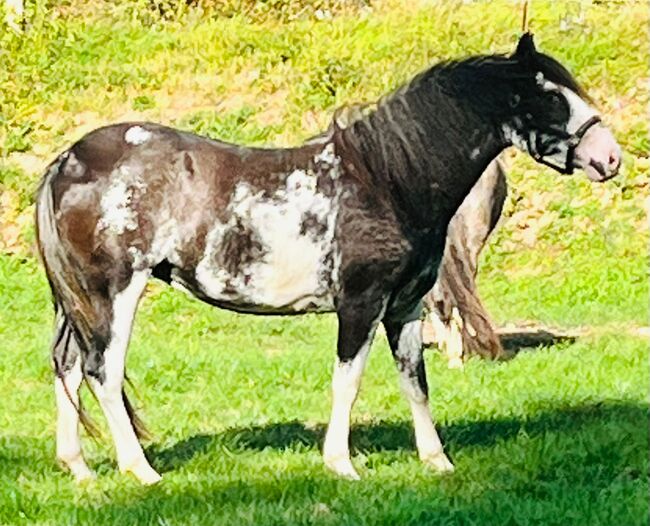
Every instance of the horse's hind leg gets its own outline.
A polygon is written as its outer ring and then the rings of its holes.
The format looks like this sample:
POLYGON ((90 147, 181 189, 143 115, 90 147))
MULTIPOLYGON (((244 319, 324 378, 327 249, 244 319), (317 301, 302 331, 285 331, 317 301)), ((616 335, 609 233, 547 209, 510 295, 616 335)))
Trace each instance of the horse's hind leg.
POLYGON ((94 349, 98 354, 93 357, 89 356, 84 364, 84 371, 105 415, 114 440, 119 468, 121 472, 132 472, 143 484, 152 484, 160 480, 160 476, 149 464, 140 445, 123 396, 123 387, 125 359, 136 309, 150 273, 149 271, 138 271, 133 274, 128 285, 112 298, 110 332, 104 349, 94 349))
POLYGON ((80 401, 78 392, 83 378, 81 368, 81 360, 80 351, 67 320, 59 309, 57 317, 57 331, 53 348, 53 359, 57 375, 55 379, 55 393, 57 409, 57 422, 56 445, 57 458, 68 467, 73 475, 79 482, 93 477, 93 473, 87 466, 82 453, 79 433, 80 411, 80 401))

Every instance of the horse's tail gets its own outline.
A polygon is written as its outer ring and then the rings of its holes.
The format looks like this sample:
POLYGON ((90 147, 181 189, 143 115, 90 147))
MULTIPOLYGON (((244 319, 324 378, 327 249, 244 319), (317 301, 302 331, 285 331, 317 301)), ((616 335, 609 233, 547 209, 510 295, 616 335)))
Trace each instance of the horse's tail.
POLYGON ((59 379, 67 397, 70 402, 75 408, 79 416, 80 421, 89 435, 95 438, 99 438, 100 434, 99 429, 85 410, 82 404, 81 398, 77 398, 79 403, 76 403, 68 388, 65 378, 65 374, 70 368, 74 366, 75 362, 82 359, 82 355, 76 338, 73 334, 71 323, 64 315, 61 306, 55 303, 55 312, 56 326, 52 344, 52 363, 55 374, 59 379))
MULTIPOLYGON (((56 218, 53 187, 59 174, 65 173, 67 162, 71 153, 67 150, 57 158, 48 168, 37 191, 36 206, 36 233, 38 249, 52 293, 56 318, 56 327, 52 347, 52 359, 54 372, 62 382, 68 398, 72 401, 64 380, 65 375, 79 358, 86 379, 84 361, 91 356, 95 356, 94 349, 103 348, 101 344, 110 338, 110 321, 92 305, 90 292, 82 265, 72 257, 59 233, 56 218)), ((123 389, 122 395, 127 413, 138 436, 144 437, 148 436, 145 426, 137 416, 123 389)), ((77 410, 82 424, 91 436, 99 436, 98 429, 80 405, 73 403, 77 410)))
POLYGON ((60 237, 56 222, 54 205, 53 186, 55 179, 65 168, 69 153, 64 151, 48 168, 37 191, 36 204, 36 236, 38 249, 52 293, 55 313, 55 331, 51 347, 54 373, 60 379, 68 397, 76 408, 83 426, 91 436, 98 436, 98 430, 82 407, 81 402, 75 404, 71 395, 68 391, 65 380, 65 374, 77 360, 82 360, 91 342, 90 331, 93 321, 83 314, 93 311, 82 308, 81 304, 86 296, 82 293, 84 286, 77 277, 78 273, 70 271, 72 264, 60 237))

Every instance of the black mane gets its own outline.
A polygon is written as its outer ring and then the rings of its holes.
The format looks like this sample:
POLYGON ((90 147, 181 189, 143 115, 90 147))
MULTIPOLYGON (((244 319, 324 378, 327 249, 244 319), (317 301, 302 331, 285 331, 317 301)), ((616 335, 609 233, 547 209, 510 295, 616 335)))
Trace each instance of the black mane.
POLYGON ((585 99, 585 92, 565 67, 549 56, 536 52, 531 56, 480 55, 464 59, 439 63, 419 74, 406 84, 375 104, 354 106, 335 115, 332 131, 343 148, 357 152, 362 159, 362 170, 370 179, 366 182, 380 193, 384 190, 412 220, 423 225, 427 223, 427 217, 417 217, 414 211, 437 213, 469 191, 453 173, 461 167, 449 166, 448 152, 453 151, 471 155, 467 145, 468 135, 485 134, 486 140, 495 137, 495 128, 513 115, 512 93, 522 94, 522 108, 532 105, 539 89, 537 77, 540 72, 548 80, 572 90, 585 99), (431 187, 431 174, 435 169, 438 181, 431 187), (432 166, 432 159, 440 161, 432 166))

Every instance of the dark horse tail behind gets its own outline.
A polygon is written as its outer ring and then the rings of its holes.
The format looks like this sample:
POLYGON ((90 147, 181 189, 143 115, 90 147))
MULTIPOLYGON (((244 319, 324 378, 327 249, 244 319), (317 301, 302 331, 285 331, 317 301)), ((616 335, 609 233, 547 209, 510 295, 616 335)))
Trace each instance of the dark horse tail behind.
MULTIPOLYGON (((81 369, 86 379, 86 358, 94 355, 90 352, 97 336, 94 328, 108 321, 98 319, 92 314, 96 311, 91 308, 85 308, 85 302, 89 301, 83 272, 79 264, 71 258, 60 237, 56 222, 52 184, 57 175, 65 171, 69 152, 64 152, 49 166, 37 193, 36 206, 38 247, 53 297, 55 313, 55 331, 51 346, 52 350, 52 363, 55 374, 60 379, 67 396, 76 409, 83 427, 92 437, 99 437, 101 432, 83 408, 80 399, 78 404, 74 403, 72 396, 63 380, 66 372, 73 368, 78 360, 81 360, 81 369)), ((125 392, 121 390, 124 404, 134 428, 139 437, 149 437, 147 429, 136 413, 125 392)))

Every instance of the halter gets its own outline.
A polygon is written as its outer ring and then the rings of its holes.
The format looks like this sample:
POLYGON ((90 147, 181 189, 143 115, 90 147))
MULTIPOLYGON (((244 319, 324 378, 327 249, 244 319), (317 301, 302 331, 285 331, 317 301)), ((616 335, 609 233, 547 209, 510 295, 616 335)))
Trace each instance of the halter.
POLYGON ((531 140, 532 134, 528 142, 528 148, 531 156, 538 162, 552 168, 565 175, 571 175, 574 169, 573 162, 575 154, 575 150, 584 136, 591 127, 601 122, 601 118, 597 114, 582 124, 573 134, 560 134, 566 141, 568 145, 566 159, 564 168, 545 159, 543 155, 538 152, 535 141, 531 140))

